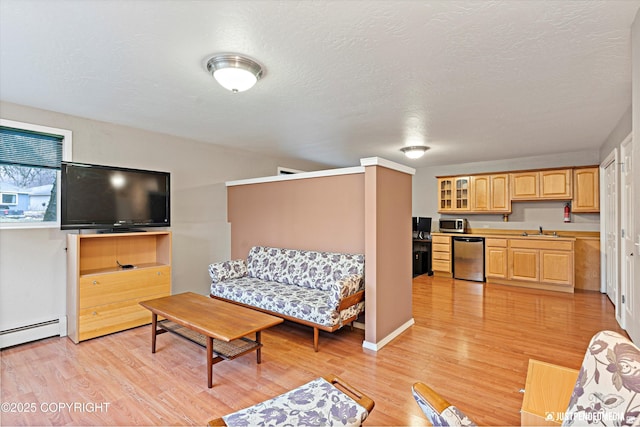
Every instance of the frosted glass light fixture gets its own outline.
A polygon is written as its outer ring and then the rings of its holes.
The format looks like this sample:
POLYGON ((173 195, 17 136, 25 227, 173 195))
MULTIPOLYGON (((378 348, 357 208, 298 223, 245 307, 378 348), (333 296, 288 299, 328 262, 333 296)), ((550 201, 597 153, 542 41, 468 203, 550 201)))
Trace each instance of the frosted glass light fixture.
POLYGON ((245 91, 253 87, 262 76, 263 72, 262 68, 258 63, 247 57, 236 54, 221 54, 213 57, 207 61, 206 67, 220 85, 229 90, 235 93, 245 91))
POLYGON ((430 147, 421 145, 417 146, 408 146, 401 148, 401 150, 406 156, 407 157, 411 159, 417 159, 423 156, 425 153, 430 147))

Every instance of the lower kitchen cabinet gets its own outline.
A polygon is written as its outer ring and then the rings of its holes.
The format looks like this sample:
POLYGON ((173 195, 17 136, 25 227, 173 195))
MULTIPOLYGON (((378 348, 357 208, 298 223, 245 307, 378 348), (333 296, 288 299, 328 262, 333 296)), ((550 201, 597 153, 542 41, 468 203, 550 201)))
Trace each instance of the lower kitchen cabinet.
POLYGON ((451 236, 445 235, 432 234, 432 269, 434 275, 439 276, 452 277, 452 265, 451 236))
POLYGON ((530 236, 524 237, 501 239, 486 239, 486 257, 485 262, 488 282, 573 293, 575 281, 574 258, 574 239, 530 236))
POLYGON ((506 279, 508 275, 508 258, 507 239, 487 238, 485 240, 485 275, 488 281, 490 278, 506 279))

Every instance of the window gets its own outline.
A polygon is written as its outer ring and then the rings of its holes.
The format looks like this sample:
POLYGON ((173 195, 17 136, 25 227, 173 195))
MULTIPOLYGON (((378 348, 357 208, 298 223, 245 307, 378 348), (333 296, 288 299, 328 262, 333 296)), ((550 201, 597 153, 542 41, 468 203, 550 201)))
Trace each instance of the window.
POLYGON ((7 120, 0 119, 0 228, 18 228, 59 227, 59 184, 61 160, 71 160, 72 131, 7 120))
POLYGON ((1 195, 1 201, 0 203, 8 205, 16 205, 17 203, 17 194, 15 193, 0 193, 1 195))

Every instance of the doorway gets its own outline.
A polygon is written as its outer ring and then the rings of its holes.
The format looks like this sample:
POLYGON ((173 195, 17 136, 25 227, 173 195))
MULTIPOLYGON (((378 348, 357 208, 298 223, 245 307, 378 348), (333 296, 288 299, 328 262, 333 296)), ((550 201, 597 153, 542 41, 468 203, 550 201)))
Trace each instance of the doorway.
POLYGON ((619 203, 618 188, 618 150, 614 149, 601 165, 601 190, 601 205, 603 211, 601 217, 601 250, 603 254, 602 265, 601 291, 605 292, 614 305, 616 318, 619 324, 624 328, 624 320, 619 299, 620 291, 620 284, 618 278, 619 267, 618 234, 619 203))

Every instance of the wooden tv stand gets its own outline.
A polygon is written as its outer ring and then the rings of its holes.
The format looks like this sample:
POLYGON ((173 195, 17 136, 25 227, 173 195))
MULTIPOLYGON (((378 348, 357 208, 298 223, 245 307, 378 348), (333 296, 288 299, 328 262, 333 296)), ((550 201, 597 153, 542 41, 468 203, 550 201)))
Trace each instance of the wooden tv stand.
POLYGON ((171 231, 159 231, 157 232, 101 234, 67 234, 67 332, 70 339, 77 344, 81 341, 151 323, 151 313, 139 305, 140 301, 171 295, 171 231), (133 268, 124 269, 117 264, 132 265, 133 268))

